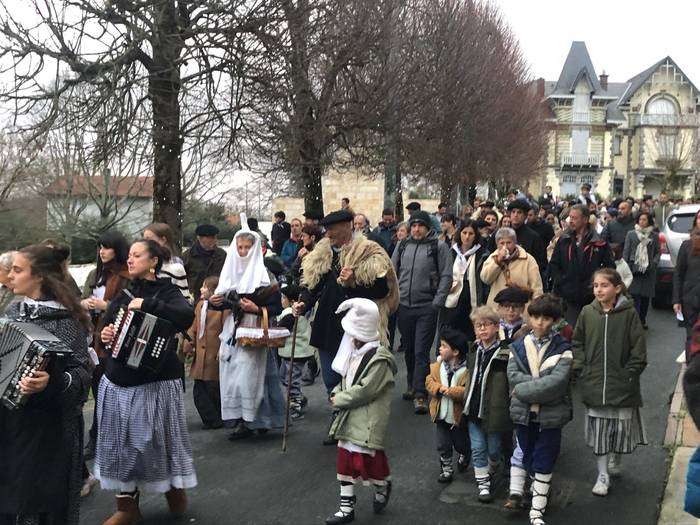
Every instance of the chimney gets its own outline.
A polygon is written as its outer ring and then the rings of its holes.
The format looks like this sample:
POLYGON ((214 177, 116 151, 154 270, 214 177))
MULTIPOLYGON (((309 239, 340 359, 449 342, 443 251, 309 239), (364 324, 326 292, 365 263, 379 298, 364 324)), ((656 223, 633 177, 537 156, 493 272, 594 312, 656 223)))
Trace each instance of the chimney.
POLYGON ((603 69, 603 73, 599 75, 599 79, 601 87, 603 90, 607 91, 608 87, 608 76, 603 69))
POLYGON ((536 84, 537 94, 540 98, 544 98, 545 92, 545 82, 544 78, 539 78, 536 80, 536 84))

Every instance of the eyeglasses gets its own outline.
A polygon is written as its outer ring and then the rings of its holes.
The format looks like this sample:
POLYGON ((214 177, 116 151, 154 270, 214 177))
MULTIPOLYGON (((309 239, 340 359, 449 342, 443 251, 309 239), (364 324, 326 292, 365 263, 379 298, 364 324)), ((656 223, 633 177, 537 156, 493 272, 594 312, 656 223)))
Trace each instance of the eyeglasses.
POLYGON ((490 326, 492 326, 496 324, 492 322, 482 322, 480 323, 475 323, 474 326, 475 329, 482 329, 487 328, 490 326))

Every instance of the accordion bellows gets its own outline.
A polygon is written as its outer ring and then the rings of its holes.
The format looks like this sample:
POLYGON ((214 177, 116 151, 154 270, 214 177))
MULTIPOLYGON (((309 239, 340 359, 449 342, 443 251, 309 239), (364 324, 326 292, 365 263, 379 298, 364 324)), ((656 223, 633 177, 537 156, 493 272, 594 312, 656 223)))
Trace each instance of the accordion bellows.
POLYGON ((48 331, 32 323, 18 322, 4 318, 0 318, 0 392, 3 405, 12 410, 16 410, 26 403, 28 396, 21 394, 19 384, 22 378, 30 375, 37 371, 46 369, 54 359, 64 358, 73 353, 71 348, 48 331))

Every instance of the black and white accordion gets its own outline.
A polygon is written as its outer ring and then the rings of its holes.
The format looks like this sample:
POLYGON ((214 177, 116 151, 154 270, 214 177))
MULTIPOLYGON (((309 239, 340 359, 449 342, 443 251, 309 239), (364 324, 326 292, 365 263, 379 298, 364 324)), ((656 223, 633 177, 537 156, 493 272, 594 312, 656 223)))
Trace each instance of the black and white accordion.
POLYGON ((114 336, 108 348, 115 360, 131 368, 149 370, 156 373, 162 365, 176 333, 172 323, 166 320, 139 310, 129 310, 125 307, 121 307, 118 311, 114 323, 114 336))
POLYGON ((2 404, 13 411, 25 404, 29 396, 23 395, 20 391, 20 382, 23 377, 30 376, 37 371, 46 369, 54 359, 60 359, 72 354, 72 349, 48 331, 34 324, 30 323, 13 321, 6 318, 0 318, 0 390, 2 404))

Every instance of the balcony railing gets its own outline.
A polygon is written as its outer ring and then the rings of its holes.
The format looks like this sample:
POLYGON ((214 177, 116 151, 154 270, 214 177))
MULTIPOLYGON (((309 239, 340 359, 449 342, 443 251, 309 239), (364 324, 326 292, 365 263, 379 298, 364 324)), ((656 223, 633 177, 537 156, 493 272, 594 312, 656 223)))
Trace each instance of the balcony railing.
POLYGON ((679 115, 673 114, 669 115, 657 114, 630 114, 629 121, 631 126, 647 125, 648 126, 700 126, 700 114, 685 114, 679 115))
POLYGON ((601 163, 601 155, 577 154, 565 153, 561 154, 560 161, 561 166, 599 167, 601 163))
POLYGON ((591 120, 591 116, 590 112, 587 111, 583 112, 572 112, 572 123, 577 124, 590 124, 591 120))

